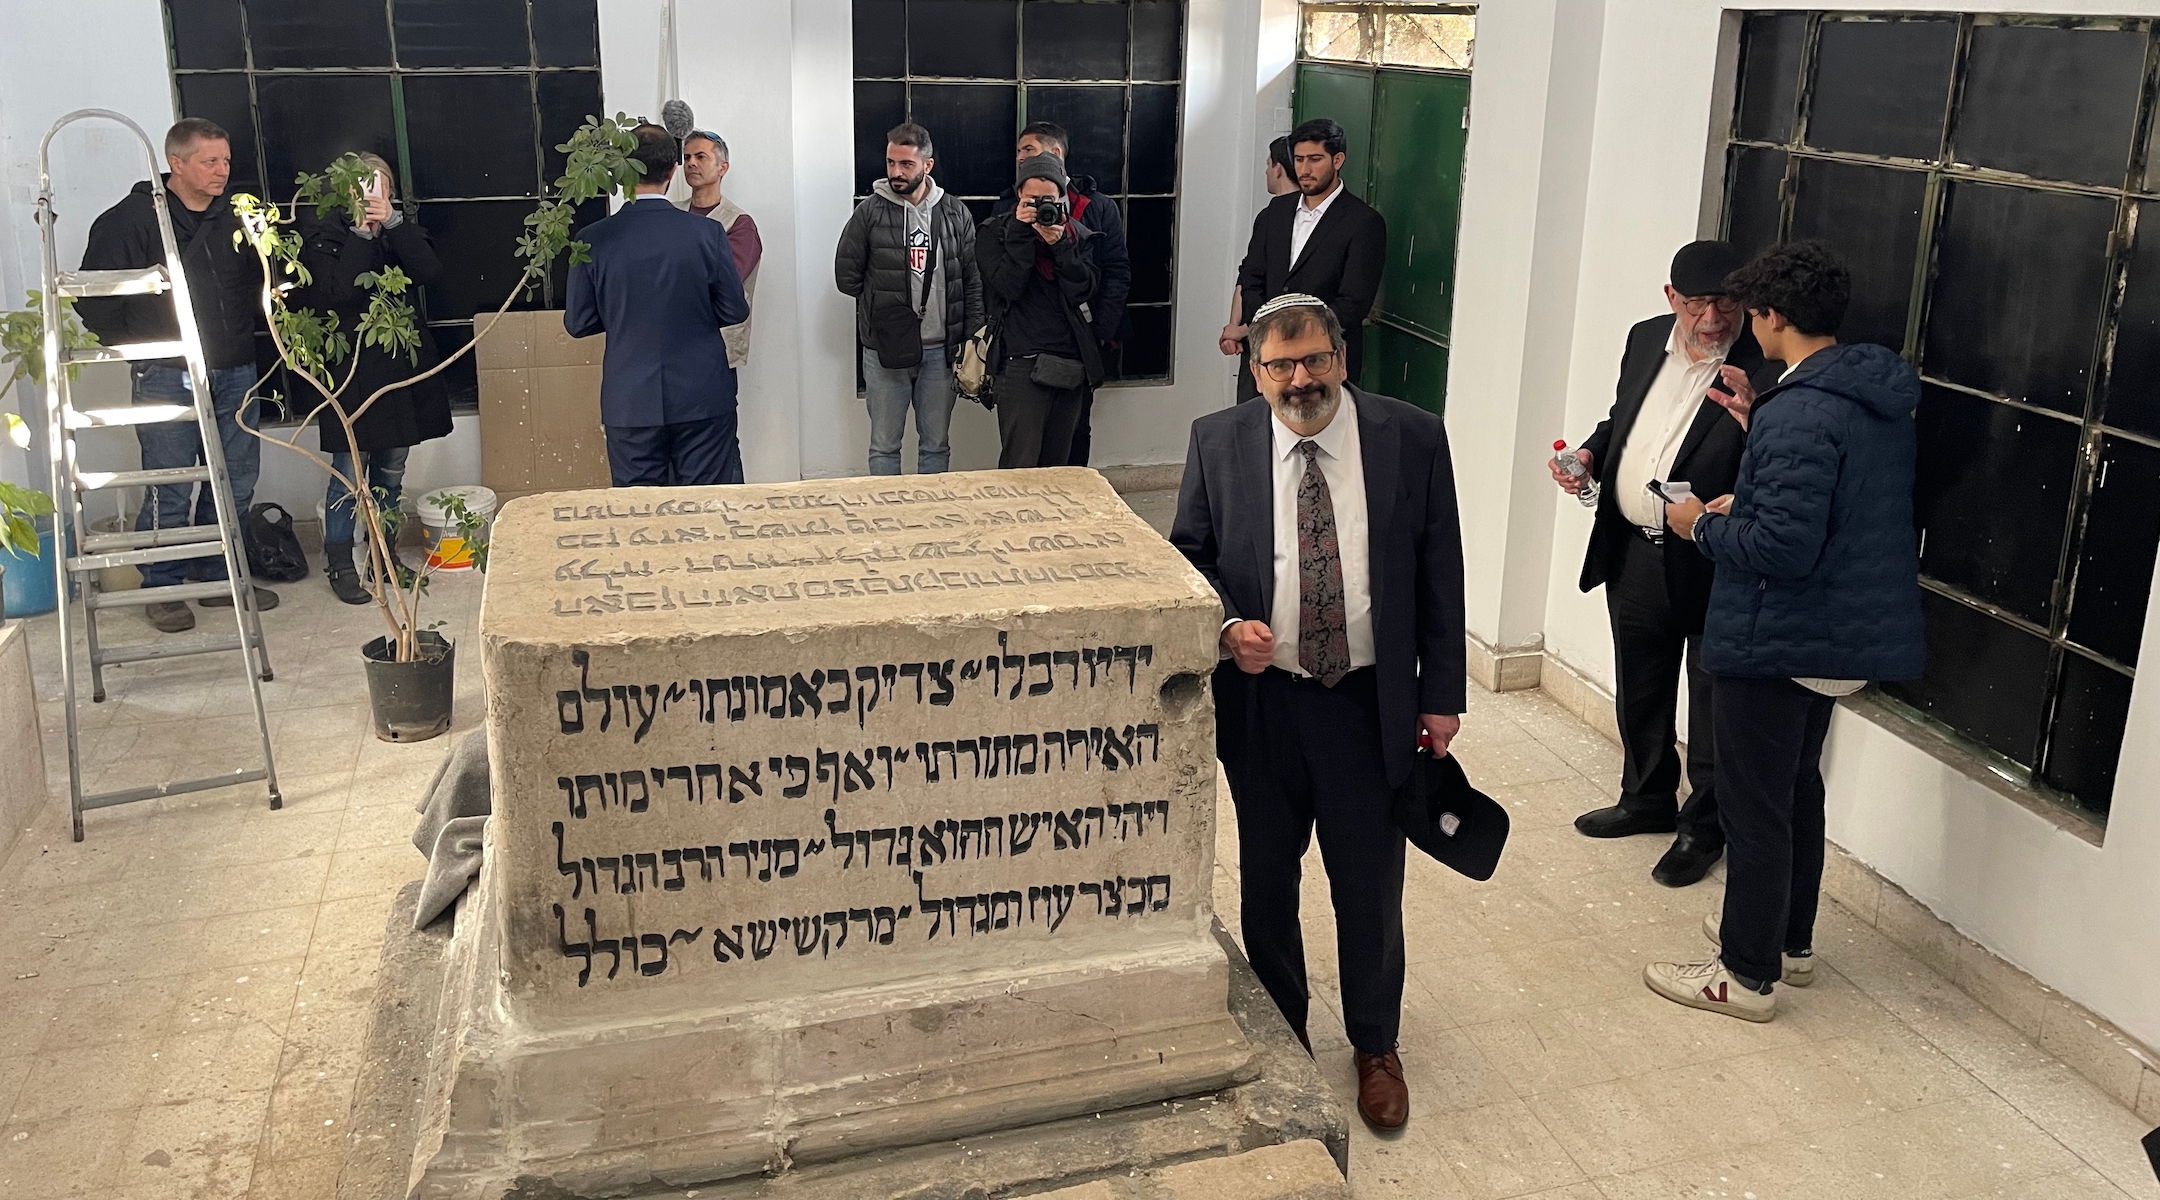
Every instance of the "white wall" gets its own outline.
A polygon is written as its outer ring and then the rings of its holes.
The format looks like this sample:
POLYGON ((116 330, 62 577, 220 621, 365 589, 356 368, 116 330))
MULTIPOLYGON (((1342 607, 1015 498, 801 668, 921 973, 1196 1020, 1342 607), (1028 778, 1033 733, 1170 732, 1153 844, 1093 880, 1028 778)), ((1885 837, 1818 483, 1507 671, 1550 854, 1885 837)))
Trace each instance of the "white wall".
MULTIPOLYGON (((1574 15, 1559 1, 1487 6, 1481 16, 1448 422, 1457 450, 1472 590, 1472 632, 1514 630, 1536 606, 1519 586, 1538 504, 1522 485, 1543 486, 1551 386, 1564 390, 1564 435, 1575 442, 1606 414, 1626 329, 1663 308, 1659 290, 1673 250, 1698 234, 1708 176, 1722 16, 1718 0, 1584 0, 1574 15), (1560 149, 1580 134, 1583 106, 1590 108, 1582 201, 1549 192, 1572 187, 1560 149), (1597 56, 1563 71, 1570 33, 1596 23, 1597 56), (1514 44, 1548 37, 1553 69, 1539 82, 1536 47, 1514 44), (1572 285, 1555 294, 1550 283, 1573 256, 1572 285), (1566 364, 1556 377, 1529 362, 1538 355, 1566 364)), ((1975 784, 1868 721, 1840 711, 1826 756, 1832 838, 1981 943, 2153 1046, 2160 1039, 2160 792, 2160 676, 2149 673, 2137 683, 2104 847, 2063 832, 1991 789, 1975 784)), ((1603 597, 1574 586, 1591 519, 1579 505, 1551 503, 1541 630, 1547 651, 1609 688, 1614 675, 1603 597)), ((1973 1, 1949 11, 2098 12, 2092 4, 1973 1)), ((2160 15, 2160 3, 2109 3, 2108 14, 2160 15)), ((2160 604, 2148 616, 2146 646, 2160 646, 2160 604)))

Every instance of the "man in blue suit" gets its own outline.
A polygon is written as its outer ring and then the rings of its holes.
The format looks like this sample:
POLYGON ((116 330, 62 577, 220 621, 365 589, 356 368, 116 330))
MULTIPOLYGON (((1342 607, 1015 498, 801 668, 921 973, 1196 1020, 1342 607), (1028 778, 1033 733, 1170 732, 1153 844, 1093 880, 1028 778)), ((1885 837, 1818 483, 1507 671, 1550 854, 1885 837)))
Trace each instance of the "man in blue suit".
POLYGON ((592 259, 571 269, 564 326, 573 338, 609 333, 603 363, 601 410, 613 486, 677 486, 744 482, 737 428, 737 382, 720 329, 745 321, 749 310, 724 230, 716 223, 674 207, 664 196, 677 164, 677 143, 662 127, 647 124, 634 130, 639 144, 630 156, 644 168, 631 203, 582 232, 592 259))

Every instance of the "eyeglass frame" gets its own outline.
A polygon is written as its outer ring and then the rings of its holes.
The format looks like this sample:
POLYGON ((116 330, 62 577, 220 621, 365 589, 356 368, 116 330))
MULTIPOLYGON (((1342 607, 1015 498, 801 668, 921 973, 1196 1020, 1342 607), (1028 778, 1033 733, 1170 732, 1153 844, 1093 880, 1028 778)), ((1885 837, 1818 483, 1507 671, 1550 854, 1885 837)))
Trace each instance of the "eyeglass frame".
POLYGON ((1714 307, 1720 310, 1737 312, 1742 306, 1740 300, 1728 292, 1702 296, 1681 296, 1679 306, 1691 316, 1700 317, 1714 307))
POLYGON ((1345 357, 1343 352, 1332 350, 1320 351, 1298 358, 1281 358, 1260 361, 1257 365, 1275 382, 1288 382, 1295 377, 1297 367, 1302 364, 1310 377, 1317 378, 1333 369, 1338 361, 1345 357), (1279 374, 1276 369, 1278 364, 1288 364, 1287 371, 1279 374), (1314 359, 1323 359, 1327 361, 1316 365, 1314 359))

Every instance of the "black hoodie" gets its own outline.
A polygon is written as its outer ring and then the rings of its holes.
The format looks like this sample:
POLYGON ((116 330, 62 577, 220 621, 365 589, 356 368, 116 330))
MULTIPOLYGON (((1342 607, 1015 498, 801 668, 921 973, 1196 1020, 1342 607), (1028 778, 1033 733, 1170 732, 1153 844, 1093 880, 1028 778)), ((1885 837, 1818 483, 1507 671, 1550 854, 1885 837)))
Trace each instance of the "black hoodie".
MULTIPOLYGON (((259 325, 262 272, 254 251, 234 245, 241 228, 226 196, 218 196, 201 214, 190 210, 168 191, 168 206, 208 366, 214 370, 256 363, 254 332, 259 325)), ((138 182, 126 197, 102 214, 91 226, 82 262, 83 270, 110 270, 148 267, 165 261, 150 184, 148 180, 138 182)), ((178 339, 178 328, 168 294, 81 299, 76 306, 84 325, 106 345, 178 339)))

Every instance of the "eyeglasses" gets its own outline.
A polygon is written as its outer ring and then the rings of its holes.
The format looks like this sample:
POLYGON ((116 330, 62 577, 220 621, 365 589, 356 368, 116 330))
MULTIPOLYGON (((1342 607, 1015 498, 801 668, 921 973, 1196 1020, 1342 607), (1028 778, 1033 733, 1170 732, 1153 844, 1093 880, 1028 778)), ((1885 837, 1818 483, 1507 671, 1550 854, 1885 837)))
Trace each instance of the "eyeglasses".
POLYGON ((1309 376, 1317 378, 1331 371, 1335 365, 1339 356, 1335 351, 1310 353, 1302 358, 1284 358, 1265 360, 1260 364, 1269 376, 1277 382, 1287 382, 1294 377, 1297 368, 1301 363, 1309 376))
POLYGON ((1682 298, 1681 306, 1691 317, 1700 317, 1713 308, 1724 314, 1730 314, 1738 311, 1741 302, 1729 295, 1682 298))

